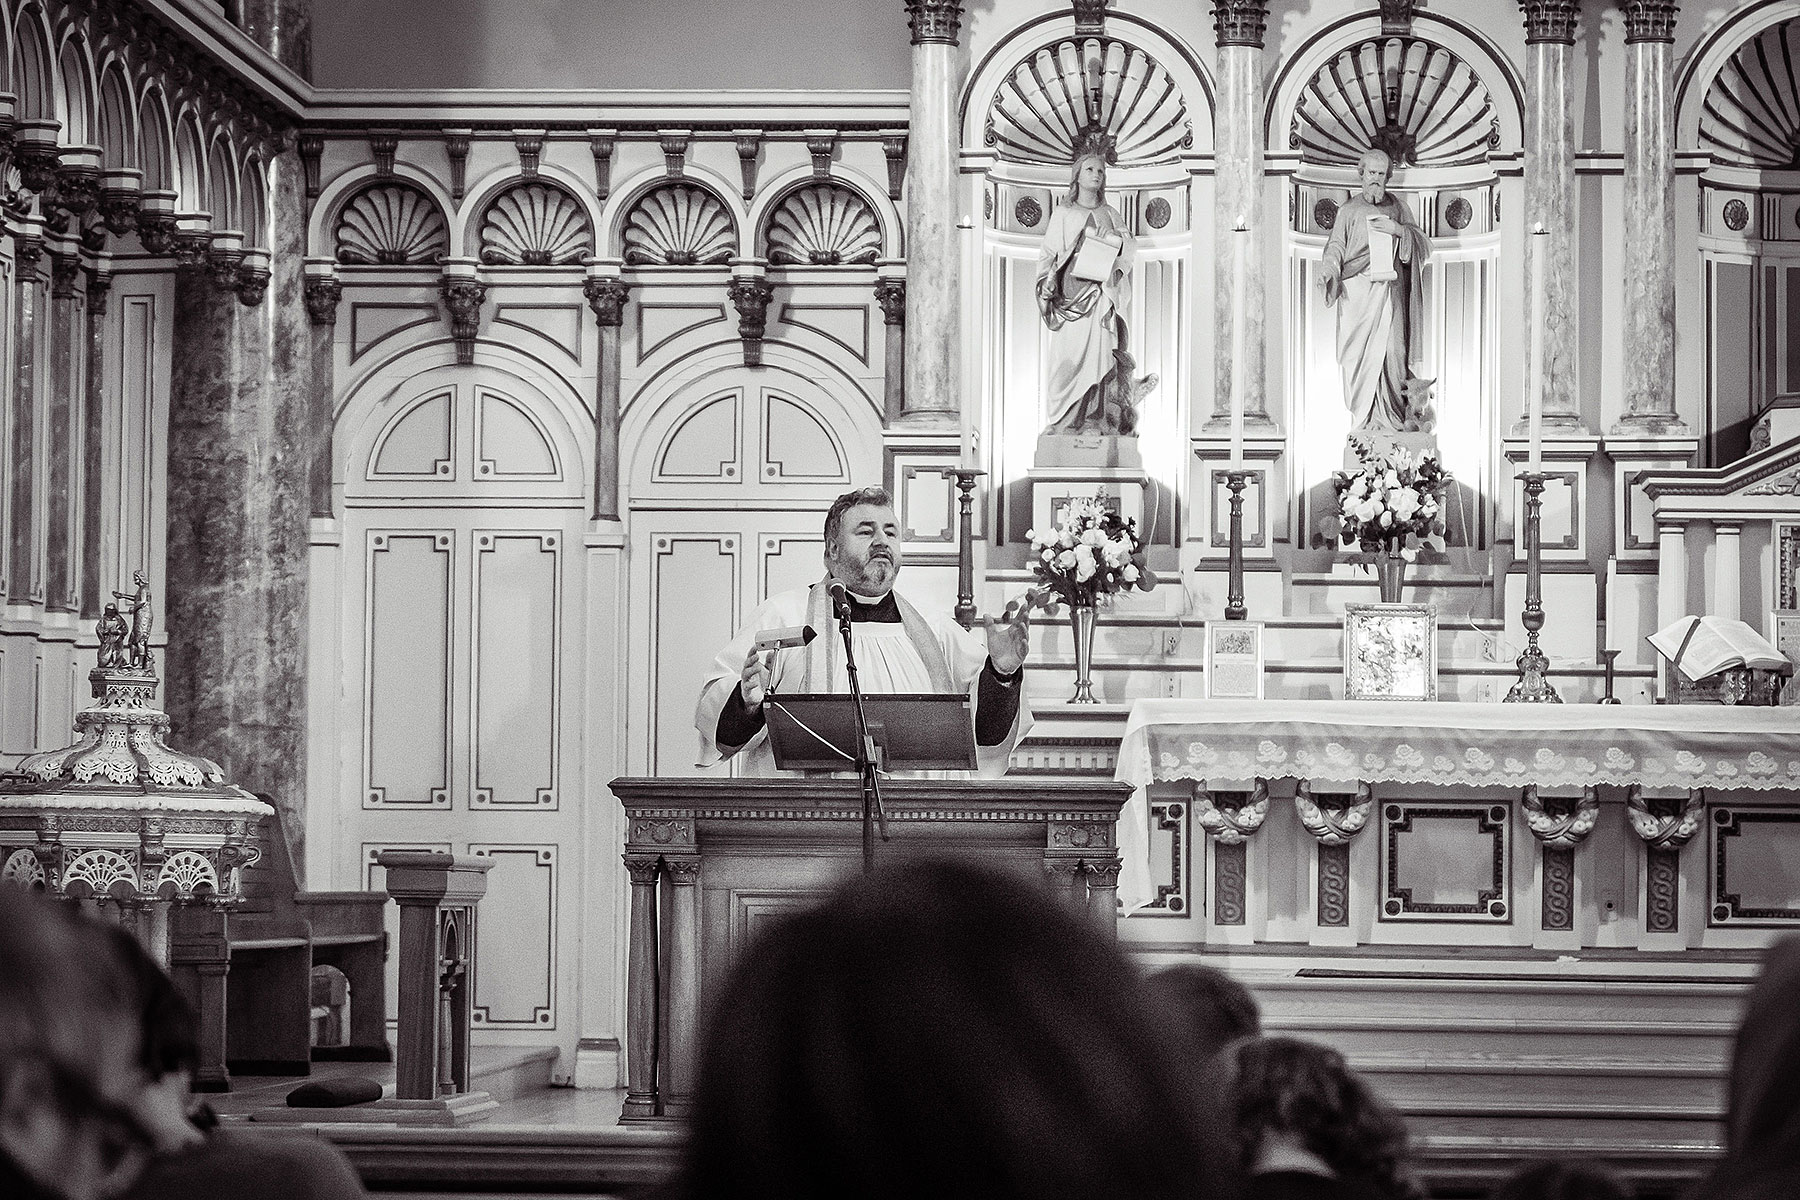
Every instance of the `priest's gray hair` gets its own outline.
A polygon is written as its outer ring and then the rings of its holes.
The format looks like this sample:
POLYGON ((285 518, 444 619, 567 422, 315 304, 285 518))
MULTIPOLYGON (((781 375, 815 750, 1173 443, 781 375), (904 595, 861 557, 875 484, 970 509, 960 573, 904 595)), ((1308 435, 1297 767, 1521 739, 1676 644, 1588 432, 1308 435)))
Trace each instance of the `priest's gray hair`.
POLYGON ((843 516, 850 508, 863 505, 893 508, 892 497, 885 488, 877 486, 863 488, 842 494, 835 499, 827 512, 824 523, 824 539, 828 547, 838 538, 843 516))

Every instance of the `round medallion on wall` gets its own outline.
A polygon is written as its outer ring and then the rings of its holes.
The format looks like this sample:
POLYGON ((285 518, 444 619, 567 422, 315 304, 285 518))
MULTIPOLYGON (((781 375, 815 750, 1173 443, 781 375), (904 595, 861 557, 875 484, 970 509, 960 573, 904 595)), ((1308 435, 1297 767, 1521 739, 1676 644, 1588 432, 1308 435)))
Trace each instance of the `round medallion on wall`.
POLYGON ((1041 220, 1043 215, 1042 208, 1036 199, 1028 196, 1020 199, 1015 204, 1014 215, 1017 222, 1027 228, 1035 228, 1041 220))
MULTIPOLYGON (((1728 229, 1733 232, 1740 232, 1747 227, 1749 219, 1749 211, 1747 205, 1740 199, 1735 198, 1728 201, 1723 208, 1722 214, 1724 222, 1728 229)), ((1796 219, 1800 219, 1799 213, 1796 219)))
POLYGON ((1185 902, 1179 897, 1171 897, 1168 902, 1168 910, 1173 913, 1178 913, 1185 910, 1185 902))
POLYGON ((1313 211, 1314 220, 1317 226, 1326 230, 1330 230, 1334 227, 1338 209, 1337 202, 1327 198, 1321 198, 1315 204, 1313 211))
POLYGON ((1389 916, 1400 916, 1403 910, 1402 901, 1391 898, 1385 901, 1384 908, 1385 914, 1389 916))
POLYGON ((1473 218, 1473 207, 1466 198, 1458 197, 1451 201, 1445 210, 1445 220, 1449 227, 1459 231, 1467 228, 1473 218))
POLYGON ((1507 906, 1503 901, 1495 900, 1489 903, 1488 907, 1489 915, 1494 918, 1499 919, 1504 919, 1507 912, 1507 906))
POLYGON ((1144 217, 1146 222, 1152 229, 1161 230, 1167 225, 1172 215, 1172 209, 1168 200, 1163 197, 1156 197, 1149 202, 1145 209, 1144 217))
POLYGON ((1713 912, 1713 920, 1716 922, 1723 922, 1728 920, 1733 916, 1733 911, 1730 906, 1721 904, 1714 907, 1713 912))

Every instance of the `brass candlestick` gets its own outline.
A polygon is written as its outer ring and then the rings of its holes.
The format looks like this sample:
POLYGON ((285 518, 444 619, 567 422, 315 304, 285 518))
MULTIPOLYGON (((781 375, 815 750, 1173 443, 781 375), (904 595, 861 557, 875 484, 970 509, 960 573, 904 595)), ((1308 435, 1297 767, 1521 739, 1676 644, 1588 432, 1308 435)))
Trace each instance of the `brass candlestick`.
POLYGON ((973 561, 973 492, 976 486, 976 480, 986 474, 985 470, 963 467, 942 468, 941 474, 954 482, 959 494, 958 600, 954 611, 955 618, 966 630, 973 627, 977 611, 974 598, 973 561))
POLYGON ((1542 499, 1546 476, 1543 472, 1527 470, 1518 476, 1524 487, 1527 570, 1527 591, 1522 623, 1527 632, 1527 645, 1516 661, 1520 677, 1505 698, 1506 702, 1539 703, 1561 703, 1561 698, 1547 679, 1549 664, 1547 657, 1539 648, 1538 635, 1545 622, 1541 599, 1541 560, 1539 543, 1542 499))
POLYGON ((1227 470, 1224 474, 1230 494, 1228 569, 1228 591, 1224 619, 1238 621, 1248 619, 1244 590, 1243 518, 1243 494, 1250 473, 1240 467, 1227 470))

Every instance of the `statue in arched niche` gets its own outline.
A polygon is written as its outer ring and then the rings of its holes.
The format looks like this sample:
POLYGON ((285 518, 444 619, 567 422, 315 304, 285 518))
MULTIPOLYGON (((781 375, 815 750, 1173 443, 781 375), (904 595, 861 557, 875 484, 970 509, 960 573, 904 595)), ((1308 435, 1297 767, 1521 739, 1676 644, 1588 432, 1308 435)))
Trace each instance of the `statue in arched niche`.
POLYGON ((1345 400, 1352 417, 1352 433, 1430 430, 1434 423, 1429 403, 1434 380, 1420 379, 1412 370, 1424 347, 1423 270, 1430 252, 1429 241, 1403 200, 1387 191, 1393 163, 1387 151, 1371 148, 1357 162, 1361 189, 1338 209, 1319 270, 1326 305, 1337 307, 1336 348, 1345 400))
POLYGON ((1038 259, 1036 293, 1040 315, 1050 332, 1047 435, 1132 435, 1136 430, 1138 401, 1158 383, 1156 375, 1135 376, 1135 361, 1129 351, 1129 307, 1137 244, 1121 216, 1105 199, 1106 155, 1090 145, 1077 151, 1068 192, 1049 219, 1038 259))

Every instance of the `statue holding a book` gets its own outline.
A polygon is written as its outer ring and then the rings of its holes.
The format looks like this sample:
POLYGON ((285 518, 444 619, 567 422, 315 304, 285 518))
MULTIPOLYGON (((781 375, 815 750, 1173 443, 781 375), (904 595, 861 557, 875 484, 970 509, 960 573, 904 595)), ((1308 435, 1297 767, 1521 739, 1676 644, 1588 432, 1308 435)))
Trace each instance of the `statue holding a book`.
POLYGON ((1138 401, 1156 385, 1156 375, 1137 376, 1129 347, 1129 309, 1132 274, 1136 259, 1135 241, 1118 211, 1105 200, 1106 157, 1102 150, 1091 146, 1078 153, 1065 201, 1051 214, 1039 255, 1036 288, 1039 311, 1050 333, 1047 435, 1130 435, 1136 431, 1138 401))

